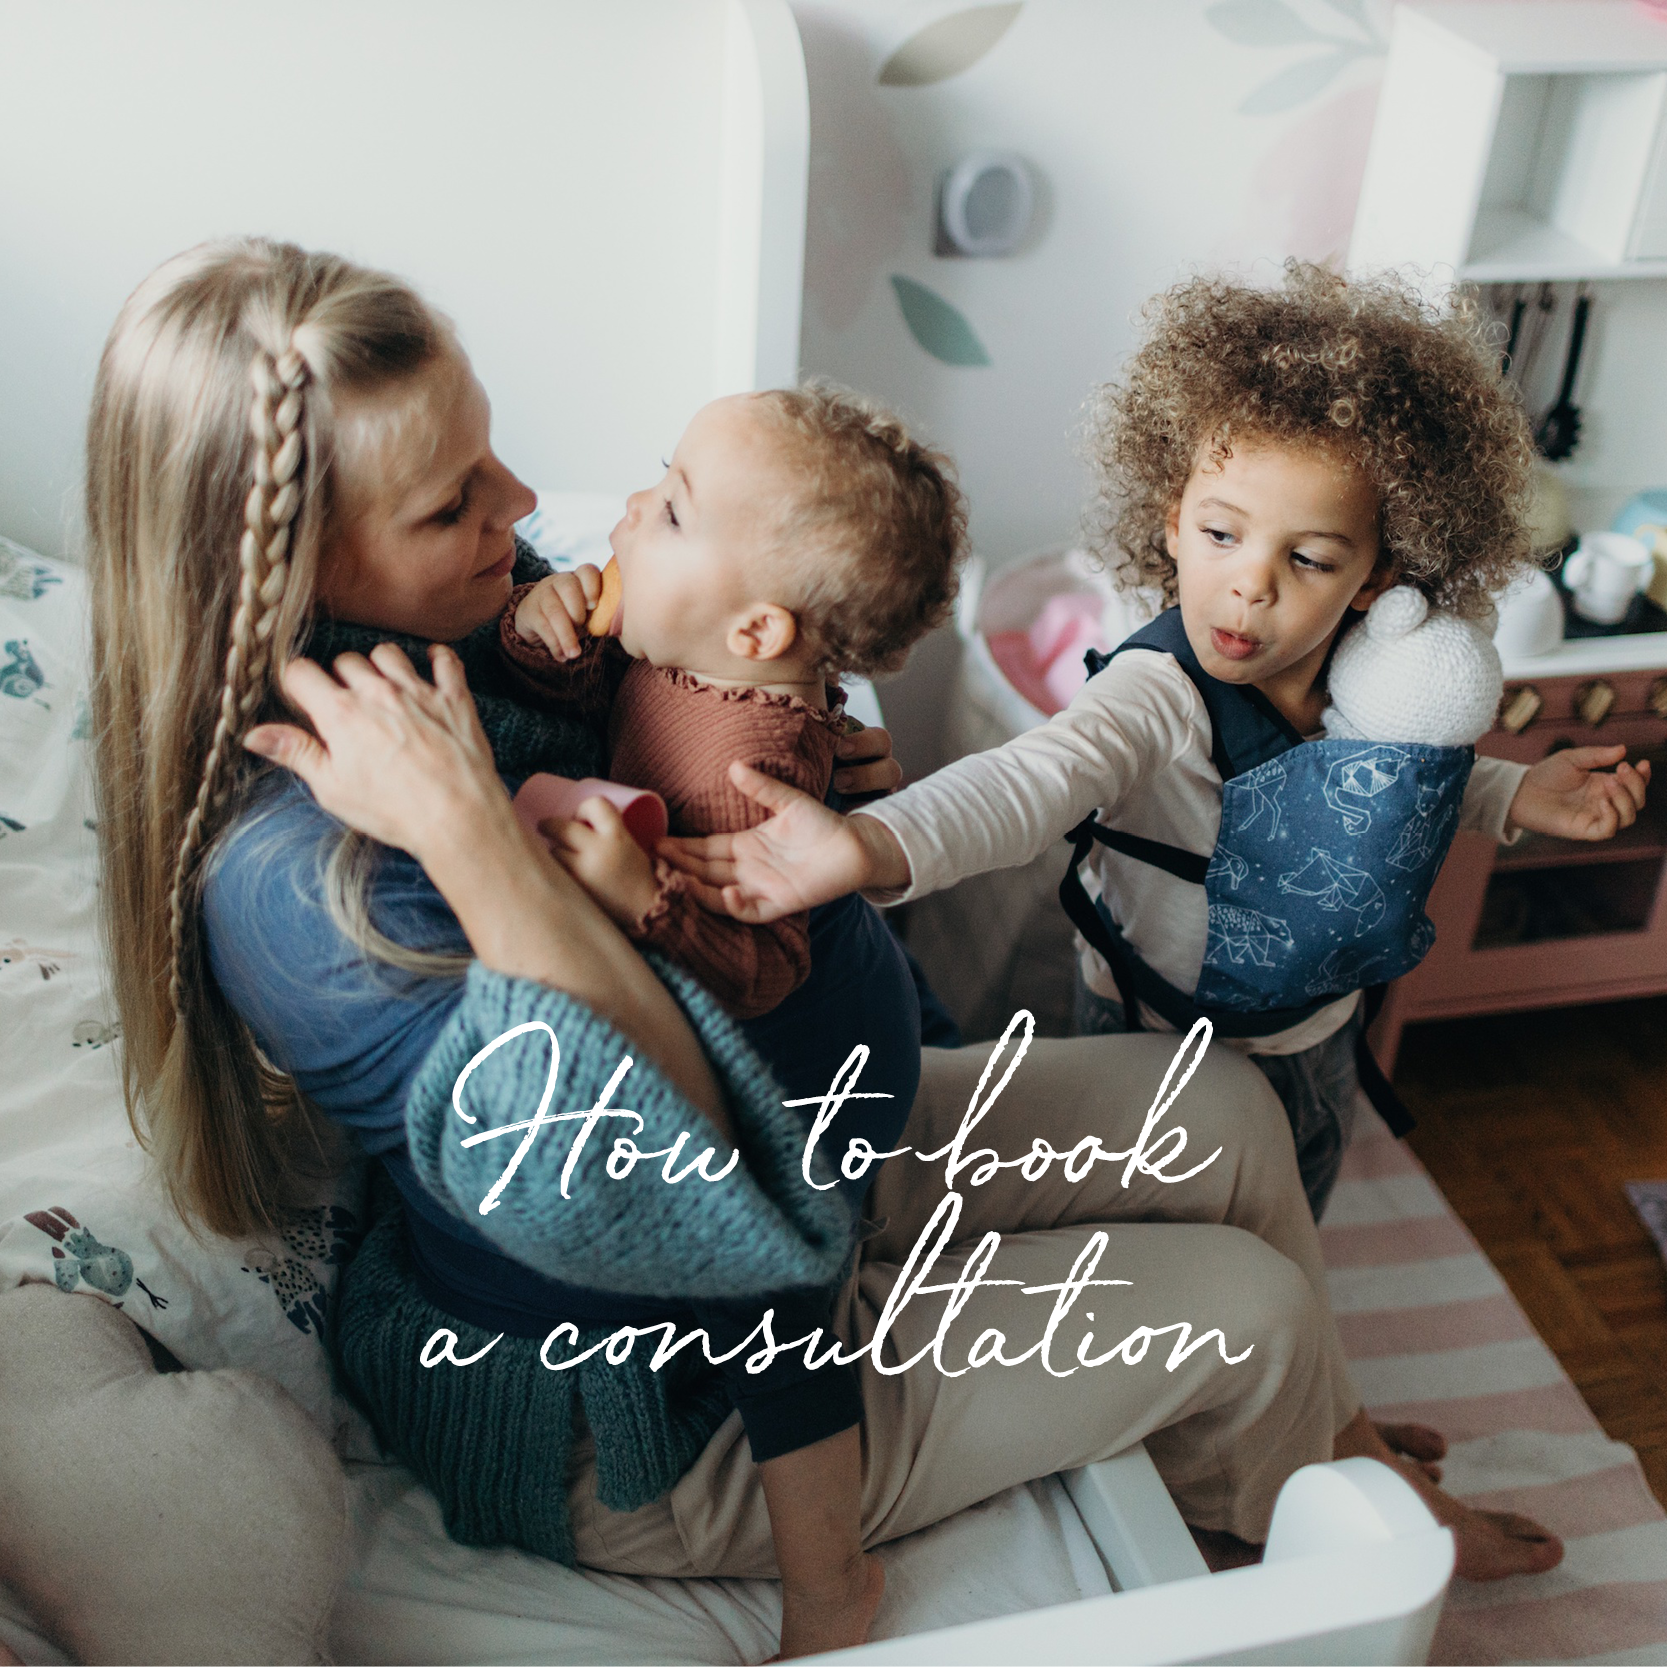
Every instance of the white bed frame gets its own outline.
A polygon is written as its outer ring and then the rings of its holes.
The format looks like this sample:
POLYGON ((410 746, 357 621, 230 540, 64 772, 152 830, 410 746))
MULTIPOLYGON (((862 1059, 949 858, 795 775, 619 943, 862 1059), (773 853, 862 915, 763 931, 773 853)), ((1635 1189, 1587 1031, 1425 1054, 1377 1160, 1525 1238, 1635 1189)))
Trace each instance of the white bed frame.
POLYGON ((1208 1575, 1143 1448, 1067 1475, 1066 1484, 1119 1589, 1111 1596, 934 1631, 814 1658, 818 1660, 970 1667, 1027 1661, 1056 1664, 1279 1663, 1285 1664, 1426 1663, 1454 1563, 1452 1533, 1436 1524, 1409 1485, 1385 1466, 1364 1458, 1306 1467, 1290 1478, 1279 1495, 1264 1561, 1258 1566, 1208 1575))
MULTIPOLYGON (((541 488, 618 496, 650 479, 692 411, 717 394, 796 381, 809 131, 805 68, 787 0, 289 0, 279 9, 238 0, 0 0, 0 495, 0 533, 55 555, 77 555, 82 432, 97 357, 110 322, 132 286, 168 254, 212 236, 258 231, 332 249, 406 275, 453 316, 494 403, 497 449, 541 488)), ((1364 1461, 1309 1469, 1286 1485, 1263 1566, 1210 1577, 1143 1448, 1065 1478, 1119 1592, 1113 1596, 848 1651, 867 1661, 1424 1661, 1451 1567, 1452 1545, 1399 1478, 1364 1461)))

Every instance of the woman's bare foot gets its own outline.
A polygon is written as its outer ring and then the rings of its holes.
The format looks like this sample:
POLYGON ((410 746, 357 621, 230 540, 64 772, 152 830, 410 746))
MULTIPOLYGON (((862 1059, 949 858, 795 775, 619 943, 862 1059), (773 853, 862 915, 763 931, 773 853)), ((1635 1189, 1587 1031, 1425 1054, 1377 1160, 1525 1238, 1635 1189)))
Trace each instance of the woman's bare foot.
POLYGON ((885 1585, 884 1566, 870 1553, 862 1553, 854 1565, 809 1591, 783 1585, 780 1652, 769 1660, 778 1661, 864 1644, 881 1602, 885 1585))
POLYGON ((1334 1458, 1361 1456, 1374 1458, 1396 1470, 1414 1487, 1436 1520, 1452 1530, 1456 1544, 1456 1574, 1477 1582, 1548 1571, 1561 1561, 1565 1550, 1559 1538, 1530 1519, 1513 1513, 1475 1510, 1445 1493, 1431 1481, 1417 1461, 1395 1454, 1362 1410, 1334 1439, 1334 1458))
POLYGON ((1392 1453, 1417 1464, 1432 1483, 1440 1483, 1443 1474, 1439 1461, 1445 1457, 1448 1443, 1440 1432, 1430 1427, 1414 1423, 1397 1423, 1375 1422, 1374 1428, 1392 1453))
POLYGON ((1261 1562, 1264 1548, 1241 1539, 1227 1531, 1205 1529, 1188 1524, 1188 1528, 1210 1572, 1221 1572, 1228 1569, 1250 1566, 1261 1562))

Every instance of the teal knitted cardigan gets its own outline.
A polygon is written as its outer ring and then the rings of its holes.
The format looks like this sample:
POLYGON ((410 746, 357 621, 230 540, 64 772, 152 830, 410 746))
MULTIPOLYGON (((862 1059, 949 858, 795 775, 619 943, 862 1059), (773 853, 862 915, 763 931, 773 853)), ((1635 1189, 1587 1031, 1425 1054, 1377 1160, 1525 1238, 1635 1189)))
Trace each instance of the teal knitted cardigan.
MULTIPOLYGON (((688 1131, 678 1168, 719 1139, 706 1121, 614 1027, 560 991, 473 965, 458 1005, 410 1086, 405 1122, 413 1165, 430 1193, 518 1261, 577 1286, 672 1299, 721 1298, 836 1283, 850 1255, 850 1215, 835 1194, 806 1187, 801 1170, 805 1130, 734 1023, 698 984, 668 963, 650 958, 702 1043, 736 1127, 742 1162, 720 1183, 693 1176, 669 1185, 654 1161, 615 1181, 605 1170, 617 1134, 629 1133, 642 1151, 665 1149, 688 1131), (548 1115, 589 1110, 624 1057, 635 1061, 611 1099, 643 1121, 601 1118, 574 1167, 563 1198, 560 1183, 579 1123, 543 1127, 491 1211, 479 1208, 523 1138, 518 1132, 464 1146, 464 1139, 532 1116, 547 1083, 551 1038, 537 1031, 497 1049, 475 1068, 462 1093, 468 1124, 451 1105, 458 1073, 498 1036, 527 1023, 548 1026, 559 1050, 559 1073, 548 1115)), ((694 1344, 656 1373, 648 1365, 662 1331, 641 1338, 619 1365, 598 1354, 569 1370, 553 1371, 539 1360, 540 1341, 493 1335, 438 1310, 421 1295, 411 1269, 397 1194, 379 1186, 372 1228, 338 1288, 331 1341, 339 1375, 383 1439, 438 1495, 449 1534, 464 1544, 508 1543, 572 1564, 566 1485, 577 1395, 595 1442, 598 1498, 614 1510, 632 1510, 661 1496, 687 1469, 731 1409, 727 1391, 694 1344), (442 1329, 456 1337, 451 1359, 424 1366, 424 1346, 442 1329)), ((583 774, 595 768, 597 737, 509 699, 497 679, 492 625, 458 646, 501 772, 583 774)), ((307 651, 322 661, 390 637, 332 623, 315 630, 307 651)), ((574 1358, 612 1334, 592 1326, 549 1347, 552 1365, 574 1358)), ((425 672, 426 644, 393 637, 425 672)), ((516 582, 539 573, 523 546, 516 582)))

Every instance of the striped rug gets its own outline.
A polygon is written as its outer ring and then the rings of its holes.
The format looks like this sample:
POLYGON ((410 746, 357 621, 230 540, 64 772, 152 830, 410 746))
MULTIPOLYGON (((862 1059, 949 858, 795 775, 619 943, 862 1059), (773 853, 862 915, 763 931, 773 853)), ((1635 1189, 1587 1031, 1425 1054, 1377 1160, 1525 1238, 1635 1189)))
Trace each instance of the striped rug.
POLYGON ((1667 1663, 1667 1516, 1651 1494, 1630 1446, 1609 1440, 1492 1266, 1410 1151, 1369 1114, 1363 1115, 1321 1229, 1332 1300, 1358 1385, 1374 1417, 1427 1423, 1445 1432, 1450 1444, 1444 1486, 1474 1505, 1525 1512, 1561 1535, 1568 1546, 1564 1563, 1548 1574, 1483 1585, 1455 1581, 1430 1657, 1435 1663, 1667 1663))

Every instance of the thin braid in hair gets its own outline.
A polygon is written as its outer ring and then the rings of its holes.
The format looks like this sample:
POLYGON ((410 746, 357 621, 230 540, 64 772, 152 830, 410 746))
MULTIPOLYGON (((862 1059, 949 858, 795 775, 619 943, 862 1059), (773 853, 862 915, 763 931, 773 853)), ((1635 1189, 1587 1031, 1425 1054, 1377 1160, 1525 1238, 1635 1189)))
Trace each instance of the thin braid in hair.
POLYGON ((172 881, 169 917, 171 957, 170 996, 176 1015, 181 1009, 187 882, 209 826, 230 793, 238 742, 265 698, 273 632, 288 579, 291 527, 301 503, 306 362, 293 345, 275 359, 260 351, 251 363, 250 376, 254 391, 249 422, 255 439, 255 480, 245 504, 245 526, 240 543, 240 588, 232 621, 218 717, 196 798, 183 832, 172 881))

